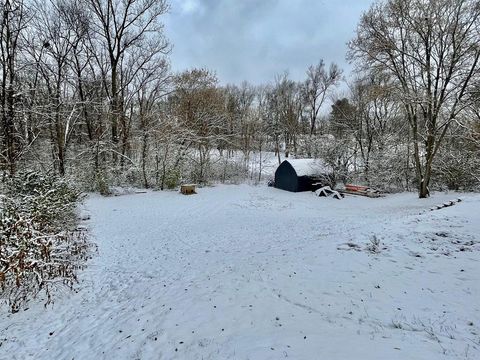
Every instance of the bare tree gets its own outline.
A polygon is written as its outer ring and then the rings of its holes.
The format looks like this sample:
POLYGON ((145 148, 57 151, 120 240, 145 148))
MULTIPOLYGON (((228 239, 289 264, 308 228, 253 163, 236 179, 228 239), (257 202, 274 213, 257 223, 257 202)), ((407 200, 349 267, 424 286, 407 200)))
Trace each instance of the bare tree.
POLYGON ((255 92, 253 87, 244 81, 240 87, 234 86, 229 86, 225 88, 226 106, 226 110, 227 114, 229 131, 230 135, 235 134, 235 147, 241 150, 243 154, 244 166, 246 170, 253 147, 252 143, 254 134, 253 103, 255 96, 255 92))
POLYGON ((2 157, 11 175, 15 174, 19 151, 19 139, 20 135, 17 131, 15 125, 16 111, 18 84, 18 70, 17 66, 18 62, 18 58, 21 48, 22 35, 25 31, 28 21, 26 5, 23 0, 6 0, 1 2, 0 7, 0 69, 1 73, 0 86, 0 100, 3 142, 2 157))
POLYGON ((429 197, 429 186, 432 174, 432 164, 452 123, 458 120, 459 115, 469 103, 471 96, 473 81, 478 75, 479 69, 480 47, 478 42, 480 21, 480 5, 478 1, 470 0, 441 0, 437 1, 417 0, 390 0, 374 4, 363 16, 358 27, 356 38, 350 44, 350 58, 359 61, 362 65, 375 71, 390 74, 396 81, 397 98, 402 101, 413 139, 415 164, 420 198, 429 197))
POLYGON ((196 147, 196 151, 192 154, 191 159, 196 165, 192 176, 194 180, 203 183, 207 181, 211 151, 217 147, 220 141, 224 143, 230 139, 226 130, 227 124, 224 106, 225 102, 223 91, 217 86, 218 80, 216 76, 208 70, 202 69, 193 69, 179 74, 174 78, 175 88, 175 92, 171 99, 174 105, 174 109, 176 116, 182 124, 184 128, 189 129, 190 134, 188 139, 183 140, 184 143, 191 142, 196 147))
MULTIPOLYGON (((143 182, 144 188, 149 188, 148 175, 147 176, 149 155, 150 147, 151 133, 159 130, 160 120, 161 114, 159 110, 162 98, 167 94, 169 78, 168 75, 168 68, 163 61, 155 66, 143 69, 138 73, 134 82, 136 98, 135 106, 137 110, 138 124, 140 132, 141 144, 141 163, 143 182)), ((164 177, 162 179, 162 188, 163 190, 164 177)), ((174 129, 162 129, 168 131, 174 129)))
MULTIPOLYGON (((355 140, 356 144, 356 151, 360 153, 361 163, 365 180, 369 185, 370 181, 370 165, 372 153, 381 153, 393 133, 391 128, 395 125, 398 114, 398 105, 393 96, 390 81, 383 77, 371 75, 355 79, 349 86, 349 91, 348 98, 337 100, 332 106, 332 110, 330 120, 335 132, 344 132, 355 140)), ((355 168, 357 168, 357 162, 355 161, 355 168)))
POLYGON ((85 34, 84 24, 78 22, 75 2, 67 0, 56 0, 52 1, 35 1, 34 6, 36 15, 33 21, 32 28, 38 43, 30 45, 38 48, 38 53, 42 53, 38 58, 38 64, 47 92, 45 97, 49 100, 44 104, 43 116, 48 119, 51 141, 53 147, 54 163, 56 168, 62 177, 65 173, 65 165, 68 146, 77 120, 80 114, 74 85, 72 85, 72 75, 73 52, 85 34))
POLYGON ((128 135, 126 111, 122 95, 137 73, 141 69, 156 56, 167 54, 169 50, 169 45, 163 34, 163 25, 160 20, 169 8, 165 0, 83 0, 89 8, 94 18, 91 29, 99 35, 100 47, 105 50, 106 58, 97 55, 97 60, 105 70, 105 60, 108 64, 109 80, 105 75, 104 84, 110 100, 111 138, 115 147, 122 135, 122 152, 125 152, 128 145, 128 135), (119 134, 119 124, 123 133, 123 135, 119 134))
POLYGON ((267 143, 268 135, 267 130, 268 122, 267 124, 268 113, 267 90, 264 86, 260 86, 256 88, 256 118, 254 135, 254 140, 256 144, 255 149, 258 154, 258 182, 260 182, 262 177, 263 165, 263 152, 267 143))
POLYGON ((305 109, 307 113, 310 124, 310 135, 314 135, 316 132, 316 126, 320 111, 329 93, 340 81, 342 72, 336 64, 332 63, 327 71, 323 60, 320 60, 318 64, 314 66, 310 66, 307 71, 307 78, 303 85, 302 90, 305 103, 305 109))
POLYGON ((301 98, 300 85, 288 78, 288 72, 276 77, 275 85, 270 96, 271 111, 273 116, 271 125, 277 129, 272 129, 275 135, 276 151, 280 162, 279 152, 280 148, 280 138, 277 134, 282 135, 285 152, 285 157, 289 157, 292 150, 296 155, 297 151, 297 136, 300 130, 300 120, 302 112, 302 103, 301 98))

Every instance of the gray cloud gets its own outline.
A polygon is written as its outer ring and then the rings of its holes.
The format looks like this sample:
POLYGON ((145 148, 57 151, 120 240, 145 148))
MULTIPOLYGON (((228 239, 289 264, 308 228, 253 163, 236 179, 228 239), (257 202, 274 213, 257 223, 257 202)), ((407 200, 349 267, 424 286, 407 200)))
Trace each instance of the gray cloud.
POLYGON ((352 38, 361 14, 374 0, 192 0, 171 0, 171 13, 166 18, 166 33, 174 46, 171 58, 173 70, 178 71, 194 67, 205 67, 216 71, 221 83, 248 81, 255 84, 272 81, 275 75, 288 69, 292 79, 302 79, 308 66, 317 62, 322 58, 328 63, 334 61, 347 70, 351 69, 345 61, 346 42, 352 38))

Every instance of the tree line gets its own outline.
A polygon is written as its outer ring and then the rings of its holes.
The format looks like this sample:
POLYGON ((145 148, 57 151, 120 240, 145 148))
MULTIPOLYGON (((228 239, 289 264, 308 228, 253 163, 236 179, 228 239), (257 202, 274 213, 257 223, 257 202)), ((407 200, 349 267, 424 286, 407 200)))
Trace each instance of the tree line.
POLYGON ((304 80, 294 82, 286 73, 277 75, 269 84, 253 85, 246 83, 222 86, 212 70, 196 68, 177 73, 171 72, 168 55, 173 47, 165 36, 162 20, 170 7, 164 0, 5 0, 1 3, 0 36, 0 56, 1 166, 5 177, 32 168, 73 178, 86 189, 107 193, 112 185, 132 185, 162 189, 175 187, 182 181, 196 182, 262 180, 272 155, 280 162, 283 157, 319 157, 332 166, 339 181, 358 181, 387 190, 417 189, 421 198, 428 196, 430 188, 472 189, 479 184, 480 114, 479 70, 480 8, 477 0, 398 0, 378 1, 360 18, 355 37, 349 44, 348 58, 356 67, 355 75, 349 77, 335 64, 327 64, 322 60, 306 69, 304 80))

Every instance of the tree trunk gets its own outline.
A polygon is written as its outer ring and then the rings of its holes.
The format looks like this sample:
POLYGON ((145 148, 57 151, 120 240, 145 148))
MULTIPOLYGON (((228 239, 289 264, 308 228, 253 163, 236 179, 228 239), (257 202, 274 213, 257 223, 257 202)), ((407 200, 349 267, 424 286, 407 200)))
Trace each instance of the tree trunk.
POLYGON ((144 130, 142 148, 142 171, 144 182, 144 186, 146 189, 150 187, 149 186, 147 176, 146 167, 148 148, 148 131, 144 130))

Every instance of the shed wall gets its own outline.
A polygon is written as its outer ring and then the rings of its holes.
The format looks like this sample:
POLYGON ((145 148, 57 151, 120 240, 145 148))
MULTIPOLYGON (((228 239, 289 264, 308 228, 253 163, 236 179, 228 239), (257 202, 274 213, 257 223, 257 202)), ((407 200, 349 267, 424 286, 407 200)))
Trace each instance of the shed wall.
POLYGON ((293 192, 298 192, 299 182, 297 175, 295 171, 291 165, 287 162, 283 162, 277 169, 275 173, 275 187, 281 189, 293 192))

